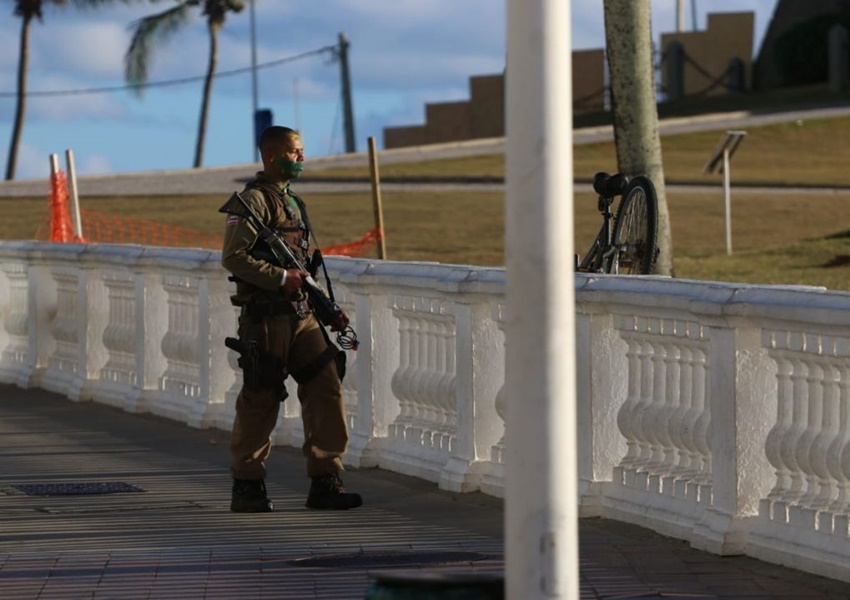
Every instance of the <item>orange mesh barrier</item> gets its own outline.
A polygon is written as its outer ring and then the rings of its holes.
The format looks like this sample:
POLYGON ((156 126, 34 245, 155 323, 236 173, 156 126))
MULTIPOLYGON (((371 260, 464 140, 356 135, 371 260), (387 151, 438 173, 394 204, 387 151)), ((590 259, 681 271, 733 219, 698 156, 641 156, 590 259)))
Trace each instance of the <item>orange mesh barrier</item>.
POLYGON ((91 242, 180 247, 188 247, 220 249, 222 245, 221 236, 187 228, 164 224, 156 221, 88 210, 81 211, 84 237, 91 242))
POLYGON ((350 243, 331 246, 322 249, 322 255, 339 255, 353 257, 357 257, 362 256, 365 251, 375 245, 382 235, 381 229, 377 227, 368 232, 359 240, 350 243))
MULTIPOLYGON (((87 210, 81 210, 82 239, 75 239, 69 209, 69 196, 64 172, 60 171, 51 177, 49 235, 44 235, 44 227, 39 227, 36 233, 36 239, 60 243, 77 242, 132 244, 177 247, 188 247, 218 249, 222 248, 222 236, 150 220, 87 210)), ((324 255, 361 256, 381 239, 382 231, 377 227, 354 242, 321 248, 324 255)))
POLYGON ((64 172, 60 170, 56 173, 51 175, 50 183, 51 187, 49 199, 51 217, 50 222, 49 241, 60 243, 68 243, 73 241, 73 227, 69 210, 69 197, 66 178, 64 172))

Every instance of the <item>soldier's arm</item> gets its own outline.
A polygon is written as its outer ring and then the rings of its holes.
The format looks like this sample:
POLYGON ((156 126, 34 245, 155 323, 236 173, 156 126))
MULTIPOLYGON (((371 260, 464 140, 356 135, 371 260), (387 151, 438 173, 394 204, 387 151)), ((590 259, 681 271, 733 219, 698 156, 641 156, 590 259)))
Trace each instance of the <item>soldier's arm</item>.
MULTIPOLYGON (((252 258, 249 252, 257 240, 258 234, 250 225, 247 220, 231 215, 227 215, 225 228, 221 262, 223 267, 240 279, 259 288, 271 291, 277 290, 282 284, 284 280, 284 269, 273 265, 269 262, 252 258)), ((270 217, 267 205, 260 191, 256 190, 246 190, 242 195, 258 216, 267 224, 270 217)))

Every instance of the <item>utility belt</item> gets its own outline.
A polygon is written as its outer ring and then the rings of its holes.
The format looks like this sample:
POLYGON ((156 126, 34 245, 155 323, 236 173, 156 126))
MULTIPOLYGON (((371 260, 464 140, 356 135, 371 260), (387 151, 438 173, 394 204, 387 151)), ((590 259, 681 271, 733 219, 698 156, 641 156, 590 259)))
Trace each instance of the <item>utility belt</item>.
POLYGON ((311 311, 310 306, 307 300, 299 301, 276 300, 267 302, 251 302, 241 305, 241 316, 249 318, 255 322, 263 320, 264 318, 282 315, 296 315, 302 319, 309 315, 311 311))
MULTIPOLYGON (((346 354, 331 342, 324 328, 319 327, 328 345, 314 360, 291 373, 276 354, 261 349, 263 342, 253 339, 225 338, 225 346, 241 354, 238 363, 243 372, 243 381, 246 389, 254 391, 271 388, 282 403, 288 395, 285 386, 285 380, 290 374, 300 385, 315 378, 329 361, 334 360, 340 382, 344 378, 346 371, 346 354)), ((307 301, 281 301, 253 302, 241 306, 241 317, 247 317, 257 323, 268 317, 280 315, 298 315, 301 319, 311 311, 307 301)))

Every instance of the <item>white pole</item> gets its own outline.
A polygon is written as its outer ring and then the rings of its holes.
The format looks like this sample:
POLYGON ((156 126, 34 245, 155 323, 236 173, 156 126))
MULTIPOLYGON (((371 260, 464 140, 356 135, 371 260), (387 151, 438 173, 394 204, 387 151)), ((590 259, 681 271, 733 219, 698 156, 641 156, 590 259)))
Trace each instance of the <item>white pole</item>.
POLYGON ((52 177, 58 174, 59 170, 58 155, 54 153, 49 155, 50 165, 50 172, 52 177))
POLYGON ((506 588, 508 600, 579 599, 575 360, 575 307, 573 261, 572 105, 570 0, 507 0, 506 167, 506 435, 507 451, 505 511, 506 551, 506 588))
POLYGON ((74 157, 72 149, 66 149, 66 161, 68 177, 68 181, 71 205, 71 213, 74 235, 77 240, 82 239, 82 227, 76 175, 74 157))
POLYGON ((684 0, 677 0, 677 32, 683 32, 685 19, 684 14, 684 0))
POLYGON ((730 172, 730 151, 727 146, 723 151, 723 165, 724 181, 725 203, 725 220, 726 242, 726 254, 732 256, 732 242, 731 219, 731 195, 730 172))

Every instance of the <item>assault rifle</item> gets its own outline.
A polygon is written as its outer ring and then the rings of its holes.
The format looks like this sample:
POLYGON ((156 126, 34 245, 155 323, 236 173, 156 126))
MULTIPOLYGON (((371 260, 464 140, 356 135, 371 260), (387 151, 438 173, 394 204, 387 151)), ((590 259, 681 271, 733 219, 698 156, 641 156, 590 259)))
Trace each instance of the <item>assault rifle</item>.
POLYGON ((337 332, 337 341, 341 348, 356 350, 359 345, 356 334, 348 324, 348 319, 344 312, 315 280, 307 268, 297 257, 283 239, 263 222, 237 191, 218 211, 246 219, 264 241, 279 265, 285 268, 296 268, 304 273, 304 286, 311 306, 319 322, 337 332))

